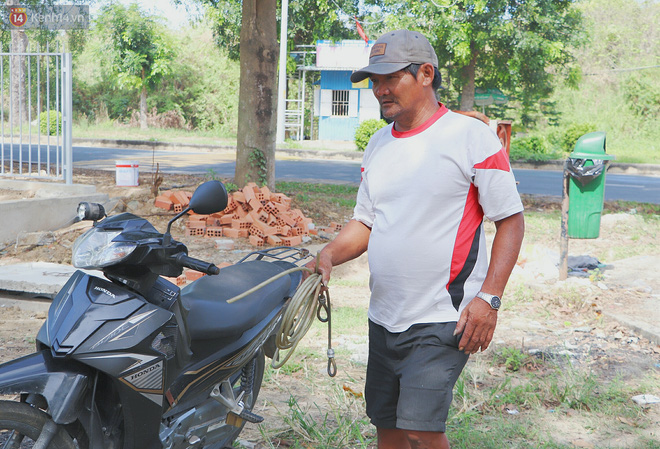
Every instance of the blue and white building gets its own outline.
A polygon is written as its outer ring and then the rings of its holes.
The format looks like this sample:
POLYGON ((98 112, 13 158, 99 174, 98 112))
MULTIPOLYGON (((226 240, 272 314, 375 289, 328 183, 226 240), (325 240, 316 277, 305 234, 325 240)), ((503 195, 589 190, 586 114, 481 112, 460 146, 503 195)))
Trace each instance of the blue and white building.
POLYGON ((369 119, 380 119, 379 105, 371 90, 370 81, 366 79, 359 83, 351 83, 350 76, 352 72, 367 65, 370 50, 374 42, 367 43, 362 40, 347 40, 336 42, 321 40, 316 43, 316 62, 315 67, 306 69, 320 71, 320 83, 315 86, 313 114, 318 118, 318 140, 354 140, 355 131, 360 122, 369 119))

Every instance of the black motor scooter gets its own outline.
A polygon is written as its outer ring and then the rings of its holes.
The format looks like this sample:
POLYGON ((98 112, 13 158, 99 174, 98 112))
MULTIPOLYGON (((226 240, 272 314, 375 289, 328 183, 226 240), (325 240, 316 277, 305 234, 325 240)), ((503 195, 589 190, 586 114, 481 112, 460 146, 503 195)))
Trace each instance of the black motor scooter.
POLYGON ((54 298, 47 319, 37 335, 37 352, 0 365, 0 400, 0 412, 0 448, 73 449, 223 448, 236 439, 246 422, 257 423, 263 419, 252 412, 260 389, 264 370, 264 354, 272 358, 275 351, 275 336, 288 300, 301 282, 301 271, 276 276, 303 264, 309 253, 302 249, 280 248, 255 252, 233 265, 219 270, 215 265, 188 256, 186 245, 171 239, 171 224, 190 210, 200 214, 210 214, 225 209, 228 197, 224 185, 216 180, 202 184, 192 196, 189 207, 171 220, 164 235, 158 232, 148 221, 127 212, 108 218, 100 205, 80 203, 79 218, 95 220, 95 225, 75 242, 72 260, 77 268, 102 270, 106 280, 77 270, 54 298), (209 274, 181 289, 163 278, 179 276, 185 267, 209 274), (231 304, 225 301, 273 277, 266 286, 231 304))

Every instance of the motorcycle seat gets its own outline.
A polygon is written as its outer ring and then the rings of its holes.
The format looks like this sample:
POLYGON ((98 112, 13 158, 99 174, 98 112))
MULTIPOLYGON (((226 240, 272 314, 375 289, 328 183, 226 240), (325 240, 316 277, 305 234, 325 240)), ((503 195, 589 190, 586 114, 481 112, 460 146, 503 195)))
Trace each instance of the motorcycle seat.
POLYGON ((227 339, 240 336, 245 330, 251 328, 265 318, 277 307, 281 306, 293 293, 297 284, 292 286, 292 280, 300 277, 287 275, 272 282, 242 299, 230 304, 226 301, 283 272, 283 268, 271 262, 255 260, 229 266, 221 269, 219 275, 205 276, 181 289, 181 299, 184 305, 189 311, 187 319, 191 340, 227 339))

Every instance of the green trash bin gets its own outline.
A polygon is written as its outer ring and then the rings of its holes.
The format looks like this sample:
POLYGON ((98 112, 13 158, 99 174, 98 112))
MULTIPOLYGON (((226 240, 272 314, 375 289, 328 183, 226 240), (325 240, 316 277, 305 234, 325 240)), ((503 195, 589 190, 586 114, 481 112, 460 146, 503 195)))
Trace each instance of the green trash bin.
POLYGON ((570 175, 569 190, 568 238, 590 239, 599 237, 601 216, 604 202, 605 175, 608 163, 615 157, 605 153, 606 132, 593 132, 584 135, 578 139, 573 152, 569 156, 567 163, 567 169, 570 175))

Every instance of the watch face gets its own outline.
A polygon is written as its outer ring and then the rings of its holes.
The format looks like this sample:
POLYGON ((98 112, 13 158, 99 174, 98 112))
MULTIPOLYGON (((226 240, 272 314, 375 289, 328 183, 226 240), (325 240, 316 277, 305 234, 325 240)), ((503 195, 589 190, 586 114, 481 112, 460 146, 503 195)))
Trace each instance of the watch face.
POLYGON ((501 305, 501 301, 499 297, 495 296, 493 296, 491 300, 491 307, 495 309, 498 309, 501 305))

